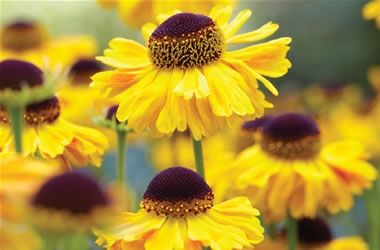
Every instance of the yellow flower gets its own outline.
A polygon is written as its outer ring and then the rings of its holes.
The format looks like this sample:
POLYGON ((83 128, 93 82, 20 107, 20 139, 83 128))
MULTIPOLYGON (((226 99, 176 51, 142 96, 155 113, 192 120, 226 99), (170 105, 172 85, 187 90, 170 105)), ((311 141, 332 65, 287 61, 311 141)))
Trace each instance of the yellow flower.
MULTIPOLYGON (((334 239, 333 240, 331 231, 328 225, 320 218, 314 219, 316 220, 304 219, 298 222, 298 244, 297 249, 300 250, 368 250, 368 247, 364 240, 359 237, 354 236, 352 237, 345 237, 334 239)), ((256 250, 288 250, 288 245, 285 233, 279 233, 274 241, 267 237, 264 240, 264 241, 257 245, 256 250)))
POLYGON ((6 154, 0 153, 0 221, 1 219, 0 228, 0 248, 6 250, 26 250, 39 249, 40 245, 40 240, 38 236, 26 222, 27 218, 24 209, 30 197, 42 184, 46 179, 60 172, 58 166, 52 162, 46 163, 40 160, 28 158, 23 158, 19 156, 11 154, 6 154))
POLYGON ((363 98, 363 91, 358 85, 348 84, 338 81, 331 81, 324 83, 320 84, 311 86, 306 89, 303 94, 303 102, 305 106, 305 110, 310 114, 316 117, 326 117, 331 115, 334 111, 342 106, 346 106, 352 108, 357 107, 361 102, 363 98))
POLYGON ((380 30, 380 0, 372 0, 365 5, 362 10, 363 17, 367 20, 375 19, 376 21, 377 26, 380 30))
POLYGON ((289 210, 294 218, 315 217, 318 210, 324 208, 331 213, 336 213, 342 210, 347 211, 353 206, 353 194, 358 195, 366 188, 370 188, 377 175, 376 169, 365 160, 368 156, 360 143, 353 141, 339 141, 322 147, 319 129, 309 117, 301 114, 290 113, 276 116, 262 128, 262 138, 260 143, 248 148, 239 155, 234 168, 234 175, 230 178, 237 178, 237 188, 250 198, 253 203, 263 212, 265 219, 269 222, 283 220, 289 210))
MULTIPOLYGON (((79 126, 67 121, 60 117, 60 105, 57 98, 53 97, 45 101, 27 106, 24 116, 24 121, 25 125, 23 133, 23 150, 24 155, 35 155, 38 150, 43 158, 50 159, 58 158, 66 168, 71 169, 71 166, 80 167, 86 167, 89 163, 99 167, 101 164, 101 157, 107 147, 107 138, 95 129, 79 126)), ((14 140, 7 112, 0 108, 0 115, 1 119, 0 126, 0 152, 15 152, 14 140)))
POLYGON ((375 157, 380 156, 380 126, 379 122, 380 116, 380 97, 372 101, 367 101, 367 103, 361 103, 360 106, 364 106, 362 112, 354 109, 348 105, 341 105, 335 109, 331 110, 330 114, 320 117, 318 123, 320 124, 321 130, 324 135, 324 140, 327 142, 331 142, 339 139, 356 140, 363 144, 366 150, 370 152, 375 157))
POLYGON ((195 0, 166 0, 164 4, 159 0, 153 0, 149 1, 143 0, 131 0, 127 1, 113 0, 97 0, 97 2, 103 9, 117 8, 119 15, 126 24, 136 27, 140 27, 147 22, 152 21, 156 17, 162 13, 166 13, 173 10, 179 9, 185 12, 207 14, 210 10, 212 6, 216 4, 227 5, 233 5, 237 0, 205 0, 201 1, 195 0))
POLYGON ((172 167, 161 172, 152 179, 144 195, 144 199, 139 206, 143 208, 136 213, 125 213, 115 218, 113 225, 110 229, 96 231, 98 237, 97 243, 101 245, 105 242, 107 249, 148 249, 201 249, 201 246, 209 246, 213 249, 240 249, 244 247, 251 247, 263 240, 263 230, 258 219, 259 211, 253 208, 248 200, 243 197, 236 198, 217 205, 213 205, 213 191, 199 174, 189 169, 180 167, 172 167))
POLYGON ((148 126, 154 135, 171 135, 175 130, 185 131, 188 127, 196 140, 209 135, 226 124, 231 124, 242 119, 247 120, 263 116, 264 109, 273 106, 264 99, 264 95, 258 88, 258 81, 262 82, 273 94, 277 95, 277 89, 263 76, 278 77, 285 75, 292 64, 285 58, 291 38, 282 38, 232 51, 226 51, 227 45, 253 42, 269 37, 278 29, 278 25, 270 22, 256 30, 236 36, 237 31, 251 15, 250 9, 240 12, 232 21, 228 22, 232 11, 231 7, 216 7, 210 12, 210 17, 188 13, 179 13, 172 16, 161 15, 159 27, 150 22, 141 29, 147 42, 147 48, 129 39, 117 38, 110 42, 110 49, 105 50, 105 56, 97 58, 102 62, 118 69, 99 73, 93 76, 91 86, 102 89, 111 96, 120 95, 122 99, 116 117, 121 121, 128 120, 128 126, 139 132, 144 131, 148 126))
POLYGON ((31 200, 29 217, 33 224, 37 226, 40 230, 50 232, 83 233, 90 231, 93 226, 101 226, 106 222, 108 215, 114 213, 112 201, 109 196, 92 177, 79 173, 66 173, 52 178, 42 185, 42 187, 36 192, 31 200))
POLYGON ((81 58, 89 58, 96 55, 96 43, 94 38, 85 35, 77 36, 64 36, 53 38, 49 38, 45 29, 42 25, 36 23, 20 21, 21 22, 15 22, 3 27, 1 31, 0 56, 0 60, 11 59, 17 59, 31 62, 41 67, 45 65, 46 58, 53 69, 57 64, 61 64, 63 67, 72 65, 77 60, 81 58))

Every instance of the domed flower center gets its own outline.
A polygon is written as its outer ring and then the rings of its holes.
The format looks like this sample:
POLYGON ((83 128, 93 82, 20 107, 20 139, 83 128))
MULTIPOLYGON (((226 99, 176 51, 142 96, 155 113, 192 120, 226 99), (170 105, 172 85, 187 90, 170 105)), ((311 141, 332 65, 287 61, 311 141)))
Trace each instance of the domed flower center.
POLYGON ((38 25, 32 22, 19 21, 4 27, 1 32, 1 46, 5 49, 21 52, 25 50, 37 48, 42 45, 46 38, 46 33, 44 29, 38 25))
POLYGON ((313 157, 319 153, 321 147, 320 142, 320 133, 318 128, 314 121, 307 116, 302 114, 289 113, 274 117, 264 126, 262 132, 263 134, 261 142, 261 146, 264 151, 273 156, 285 159, 293 160, 296 159, 308 159, 313 157))
POLYGON ((43 83, 43 74, 41 70, 35 65, 25 61, 17 60, 5 60, 0 63, 0 91, 7 89, 17 90, 21 90, 23 86, 27 86, 31 88, 35 86, 42 85, 43 83))
POLYGON ((60 210, 70 212, 74 214, 88 214, 93 209, 100 206, 107 206, 109 202, 107 196, 96 182, 96 181, 89 177, 89 176, 77 173, 67 173, 51 179, 44 184, 34 197, 31 205, 44 208, 60 210))
POLYGON ((298 222, 298 237, 299 241, 305 244, 309 244, 313 245, 320 244, 325 244, 332 240, 333 239, 332 234, 329 227, 325 221, 320 218, 317 218, 313 220, 311 219, 303 219, 298 222))
POLYGON ((263 128, 262 127, 272 119, 272 116, 263 116, 265 117, 255 119, 255 120, 248 121, 244 122, 241 126, 241 129, 248 132, 254 132, 259 130, 263 128))
POLYGON ((119 105, 115 105, 113 106, 112 106, 107 110, 106 119, 112 121, 114 116, 115 116, 116 123, 118 123, 119 125, 120 121, 118 119, 117 121, 116 115, 119 105))
MULTIPOLYGON (((33 104, 27 106, 24 115, 24 121, 26 126, 36 126, 47 123, 51 123, 55 121, 59 117, 60 113, 60 107, 58 99, 55 97, 46 100, 39 103, 33 104)), ((7 112, 3 109, 0 108, 0 123, 10 123, 7 112)))
POLYGON ((104 70, 101 64, 95 60, 89 59, 81 59, 74 64, 70 70, 69 76, 71 77, 71 82, 74 84, 83 85, 87 85, 91 82, 91 78, 90 77, 97 73, 104 70))
POLYGON ((192 170, 181 167, 172 167, 161 172, 154 177, 149 184, 140 206, 149 212, 153 211, 158 215, 163 214, 167 216, 180 217, 186 216, 187 214, 192 213, 196 215, 209 209, 213 206, 214 195, 211 189, 200 175, 192 170))
POLYGON ((147 46, 148 46, 149 54, 153 64, 160 68, 179 68, 186 69, 194 67, 200 67, 216 61, 220 59, 225 48, 224 36, 221 30, 212 19, 204 15, 188 13, 180 13, 169 18, 156 28, 150 37, 147 46))

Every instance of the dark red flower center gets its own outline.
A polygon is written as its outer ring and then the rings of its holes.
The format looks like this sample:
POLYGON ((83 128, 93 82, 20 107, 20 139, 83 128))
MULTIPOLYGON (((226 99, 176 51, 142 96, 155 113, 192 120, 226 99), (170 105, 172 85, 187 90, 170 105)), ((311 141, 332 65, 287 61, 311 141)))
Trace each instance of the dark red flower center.
POLYGON ((17 52, 22 52, 29 49, 36 49, 42 45, 47 36, 45 30, 40 26, 33 22, 25 21, 17 21, 6 26, 2 29, 0 41, 1 41, 1 45, 4 49, 8 49, 17 52))
POLYGON ((332 234, 328 225, 324 220, 320 218, 315 218, 317 219, 303 219, 299 221, 298 222, 298 237, 299 241, 305 244, 313 244, 311 245, 322 244, 327 243, 333 239, 332 234))
POLYGON ((289 113, 285 114, 279 115, 271 119, 262 129, 263 137, 261 144, 263 150, 270 154, 270 155, 286 159, 304 159, 314 157, 320 150, 320 132, 315 122, 309 117, 305 115, 296 113, 289 113))
POLYGON ((96 73, 100 72, 104 70, 104 68, 98 61, 91 59, 81 59, 74 64, 70 70, 69 76, 72 78, 71 81, 74 84, 87 85, 91 82, 91 78, 90 77, 94 75, 96 73))
POLYGON ((106 195, 94 179, 86 175, 78 173, 68 173, 54 177, 45 183, 33 198, 32 203, 35 206, 51 209, 66 211, 76 214, 88 214, 93 209, 99 206, 108 206, 109 201, 106 195))
POLYGON ((271 116, 263 116, 265 117, 258 118, 254 120, 244 122, 241 126, 241 127, 244 131, 253 132, 254 132, 258 130, 263 128, 262 127, 270 121, 273 117, 271 116))
POLYGON ((153 64, 160 68, 185 68, 200 67, 219 60, 225 48, 224 41, 224 37, 222 32, 212 19, 204 15, 188 13, 179 13, 169 18, 156 28, 150 37, 148 43, 149 55, 153 64))
POLYGON ((43 84, 43 74, 41 70, 35 65, 25 61, 17 60, 5 60, 0 63, 0 91, 8 88, 14 90, 21 90, 23 86, 33 87, 43 84))
POLYGON ((144 196, 144 200, 141 204, 141 206, 148 211, 154 211, 158 214, 161 214, 177 216, 184 216, 190 212, 197 214, 203 212, 212 207, 213 193, 211 189, 200 175, 194 171, 183 167, 172 167, 161 172, 154 177, 149 184, 144 196))

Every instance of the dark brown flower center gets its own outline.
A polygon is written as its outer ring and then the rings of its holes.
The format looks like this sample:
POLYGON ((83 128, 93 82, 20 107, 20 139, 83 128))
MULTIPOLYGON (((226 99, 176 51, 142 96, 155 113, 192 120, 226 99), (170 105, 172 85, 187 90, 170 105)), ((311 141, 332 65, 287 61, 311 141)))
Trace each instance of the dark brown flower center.
POLYGON ((0 63, 0 91, 7 89, 17 90, 21 90, 23 86, 27 86, 31 88, 35 86, 42 85, 43 83, 43 74, 41 70, 35 65, 25 61, 10 59, 12 60, 5 60, 0 63))
POLYGON ((325 244, 329 242, 333 239, 331 231, 328 225, 324 220, 320 218, 315 218, 317 219, 303 219, 299 221, 298 222, 298 237, 299 241, 305 244, 310 244, 314 245, 319 244, 325 244))
POLYGON ((200 175, 192 170, 181 167, 172 167, 161 172, 154 177, 149 184, 140 206, 149 212, 154 211, 158 215, 162 214, 175 217, 182 217, 190 213, 197 215, 201 212, 205 212, 213 206, 213 200, 214 196, 211 189, 200 175))
POLYGON ((80 85, 87 85, 92 82, 90 77, 94 75, 94 74, 104 70, 103 66, 102 66, 98 61, 90 59, 81 59, 74 64, 70 70, 69 76, 71 77, 71 81, 73 84, 80 85))
POLYGON ((93 209, 98 206, 104 206, 108 205, 109 201, 106 195, 94 179, 86 175, 77 173, 67 173, 51 179, 44 184, 34 197, 32 201, 32 205, 49 209, 54 209, 66 211, 76 214, 87 214, 93 209))
POLYGON ((272 116, 263 116, 265 117, 258 118, 254 120, 244 122, 241 126, 241 129, 248 132, 254 132, 258 130, 263 129, 261 128, 272 119, 272 116))
POLYGON ((212 19, 204 15, 188 13, 180 13, 169 18, 156 28, 150 37, 147 46, 148 46, 149 54, 153 64, 160 68, 181 68, 185 69, 195 67, 200 67, 216 61, 220 59, 225 49, 224 36, 222 32, 212 19))
POLYGON ((45 30, 41 27, 33 22, 19 21, 20 22, 15 22, 4 27, 1 32, 1 46, 5 49, 21 52, 25 50, 38 48, 42 45, 45 40, 47 36, 45 30))
MULTIPOLYGON (((47 123, 51 123, 55 121, 59 117, 60 113, 60 107, 58 99, 55 97, 46 100, 39 103, 33 104, 27 106, 24 114, 24 118, 25 126, 36 126, 47 123)), ((7 112, 3 109, 0 108, 0 123, 10 123, 7 112)))
POLYGON ((114 116, 115 118, 116 123, 118 123, 119 125, 120 121, 118 119, 117 121, 116 115, 119 105, 115 105, 113 106, 112 106, 107 110, 106 119, 112 121, 114 116))
POLYGON ((320 133, 318 128, 314 121, 307 116, 302 114, 289 113, 287 114, 279 115, 270 120, 263 128, 262 132, 263 134, 261 142, 261 146, 264 151, 273 156, 285 159, 293 160, 296 159, 308 159, 312 158, 318 154, 321 148, 320 139, 320 133))

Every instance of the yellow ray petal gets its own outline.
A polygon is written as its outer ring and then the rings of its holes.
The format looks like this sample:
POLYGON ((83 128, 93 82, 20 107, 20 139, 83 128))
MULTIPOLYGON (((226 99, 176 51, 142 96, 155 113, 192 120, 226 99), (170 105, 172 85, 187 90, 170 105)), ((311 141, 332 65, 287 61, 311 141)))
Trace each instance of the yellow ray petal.
POLYGON ((209 96, 210 92, 208 85, 207 79, 206 78, 197 68, 193 68, 193 69, 186 70, 185 73, 184 77, 173 90, 172 92, 178 95, 179 96, 183 96, 185 100, 188 100, 192 98, 195 93, 196 98, 203 98, 209 96))
POLYGON ((96 58, 98 60, 106 64, 114 67, 123 68, 136 68, 147 67, 150 63, 147 52, 145 47, 136 42, 132 40, 121 38, 115 38, 109 43, 110 49, 106 49, 104 52, 104 56, 100 56, 96 58))
POLYGON ((256 41, 261 40, 268 37, 274 33, 278 30, 279 26, 278 24, 273 24, 272 22, 268 22, 268 23, 264 25, 258 29, 250 32, 238 35, 233 36, 230 38, 226 40, 227 44, 235 44, 252 42, 256 41))
POLYGON ((242 11, 223 29, 224 33, 226 39, 228 39, 236 33, 240 28, 247 20, 251 16, 252 12, 249 10, 247 9, 242 11))
POLYGON ((219 5, 220 6, 215 6, 211 11, 209 15, 210 19, 211 17, 223 30, 223 27, 227 24, 230 17, 232 13, 232 7, 219 5))

